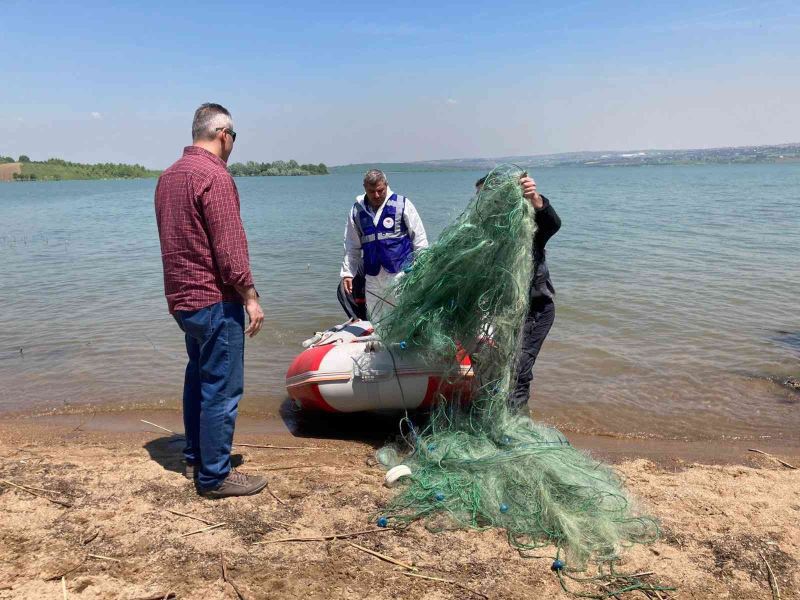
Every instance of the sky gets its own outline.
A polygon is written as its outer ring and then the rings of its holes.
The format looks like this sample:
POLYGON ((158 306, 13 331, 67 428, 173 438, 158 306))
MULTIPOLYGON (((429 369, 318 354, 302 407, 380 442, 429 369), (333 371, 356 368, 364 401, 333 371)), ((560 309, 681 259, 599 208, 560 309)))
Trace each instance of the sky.
POLYGON ((169 165, 190 142, 192 111, 203 101, 220 102, 232 112, 238 136, 231 161, 295 160, 328 165, 541 154, 572 151, 691 148, 800 142, 800 4, 796 1, 703 1, 417 2, 387 3, 307 1, 299 5, 286 2, 33 2, 5 0, 0 7, 0 156, 26 154, 36 161, 55 156, 79 162, 128 162, 161 169, 169 165))

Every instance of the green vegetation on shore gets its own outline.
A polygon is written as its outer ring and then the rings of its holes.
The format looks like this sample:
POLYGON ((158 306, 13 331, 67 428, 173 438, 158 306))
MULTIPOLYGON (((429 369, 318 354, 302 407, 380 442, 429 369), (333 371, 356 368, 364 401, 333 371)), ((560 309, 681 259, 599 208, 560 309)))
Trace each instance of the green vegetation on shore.
POLYGON ((327 166, 321 162, 317 165, 311 164, 298 164, 294 159, 287 162, 283 161, 277 161, 270 163, 259 163, 252 161, 245 163, 233 163, 227 167, 232 176, 293 176, 316 175, 327 175, 329 172, 327 166))
POLYGON ((88 179, 122 179, 155 177, 159 175, 160 171, 150 170, 139 164, 132 165, 109 163, 87 164, 69 162, 59 158, 52 158, 45 161, 30 161, 20 160, 20 173, 13 173, 13 179, 17 181, 83 180, 88 179))
MULTIPOLYGON (((0 164, 19 164, 19 171, 9 175, 8 180, 21 181, 93 180, 98 179, 124 179, 158 177, 162 171, 148 169, 141 165, 107 163, 87 164, 70 162, 57 158, 52 158, 45 161, 31 161, 28 156, 22 155, 16 160, 12 157, 0 155, 0 164)), ((232 176, 289 176, 326 175, 330 172, 325 164, 300 164, 293 160, 268 163, 260 163, 252 161, 245 163, 232 163, 228 168, 232 176)))

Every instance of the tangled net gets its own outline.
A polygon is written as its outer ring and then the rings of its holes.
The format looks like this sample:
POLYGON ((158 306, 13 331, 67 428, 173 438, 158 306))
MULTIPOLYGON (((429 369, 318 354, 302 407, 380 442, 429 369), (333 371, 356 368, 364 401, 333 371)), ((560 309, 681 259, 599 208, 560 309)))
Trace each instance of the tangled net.
MULTIPOLYGON (((503 166, 495 169, 462 215, 445 230, 436 244, 421 253, 396 286, 397 306, 375 327, 391 352, 416 352, 432 363, 449 365, 441 382, 451 400, 440 398, 424 430, 412 429, 410 453, 403 457, 391 446, 379 451, 378 458, 387 468, 403 462, 413 471, 382 514, 383 523, 400 527, 424 517, 430 529, 499 527, 507 530, 509 542, 523 553, 552 544, 558 549, 553 566, 562 582, 570 569, 583 570, 590 561, 616 561, 623 546, 654 541, 659 535, 655 520, 636 515, 616 473, 570 445, 559 431, 539 424, 507 407, 521 323, 527 310, 534 225, 530 203, 523 198, 519 180, 523 173, 517 166, 503 166), (466 390, 458 361, 466 353, 470 356, 475 374, 474 383, 466 390)), ((624 589, 648 589, 648 583, 624 580, 624 589)))

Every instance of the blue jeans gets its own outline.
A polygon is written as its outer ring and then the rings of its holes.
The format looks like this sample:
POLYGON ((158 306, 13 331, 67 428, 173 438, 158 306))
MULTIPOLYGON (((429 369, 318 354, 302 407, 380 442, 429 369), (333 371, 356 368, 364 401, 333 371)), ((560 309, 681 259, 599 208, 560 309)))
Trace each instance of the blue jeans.
POLYGON ((222 483, 231 469, 230 455, 239 402, 243 393, 244 357, 244 306, 231 302, 220 302, 196 311, 176 311, 175 318, 185 335, 185 341, 189 360, 186 368, 183 399, 183 411, 186 440, 184 454, 186 461, 199 466, 198 484, 201 489, 213 489, 222 483))

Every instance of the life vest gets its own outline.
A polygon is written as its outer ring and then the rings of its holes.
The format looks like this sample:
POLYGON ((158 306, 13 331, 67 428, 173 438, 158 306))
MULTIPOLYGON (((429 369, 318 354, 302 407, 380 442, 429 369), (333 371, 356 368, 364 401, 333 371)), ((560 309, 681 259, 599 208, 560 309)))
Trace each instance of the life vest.
MULTIPOLYGON (((373 215, 368 212, 364 205, 358 202, 354 205, 352 214, 353 220, 359 232, 363 255, 364 273, 370 276, 378 275, 382 266, 388 273, 397 273, 403 270, 412 259, 413 247, 404 218, 405 197, 393 193, 386 201, 379 222, 375 225, 373 215)), ((364 202, 369 202, 365 197, 364 202)))

